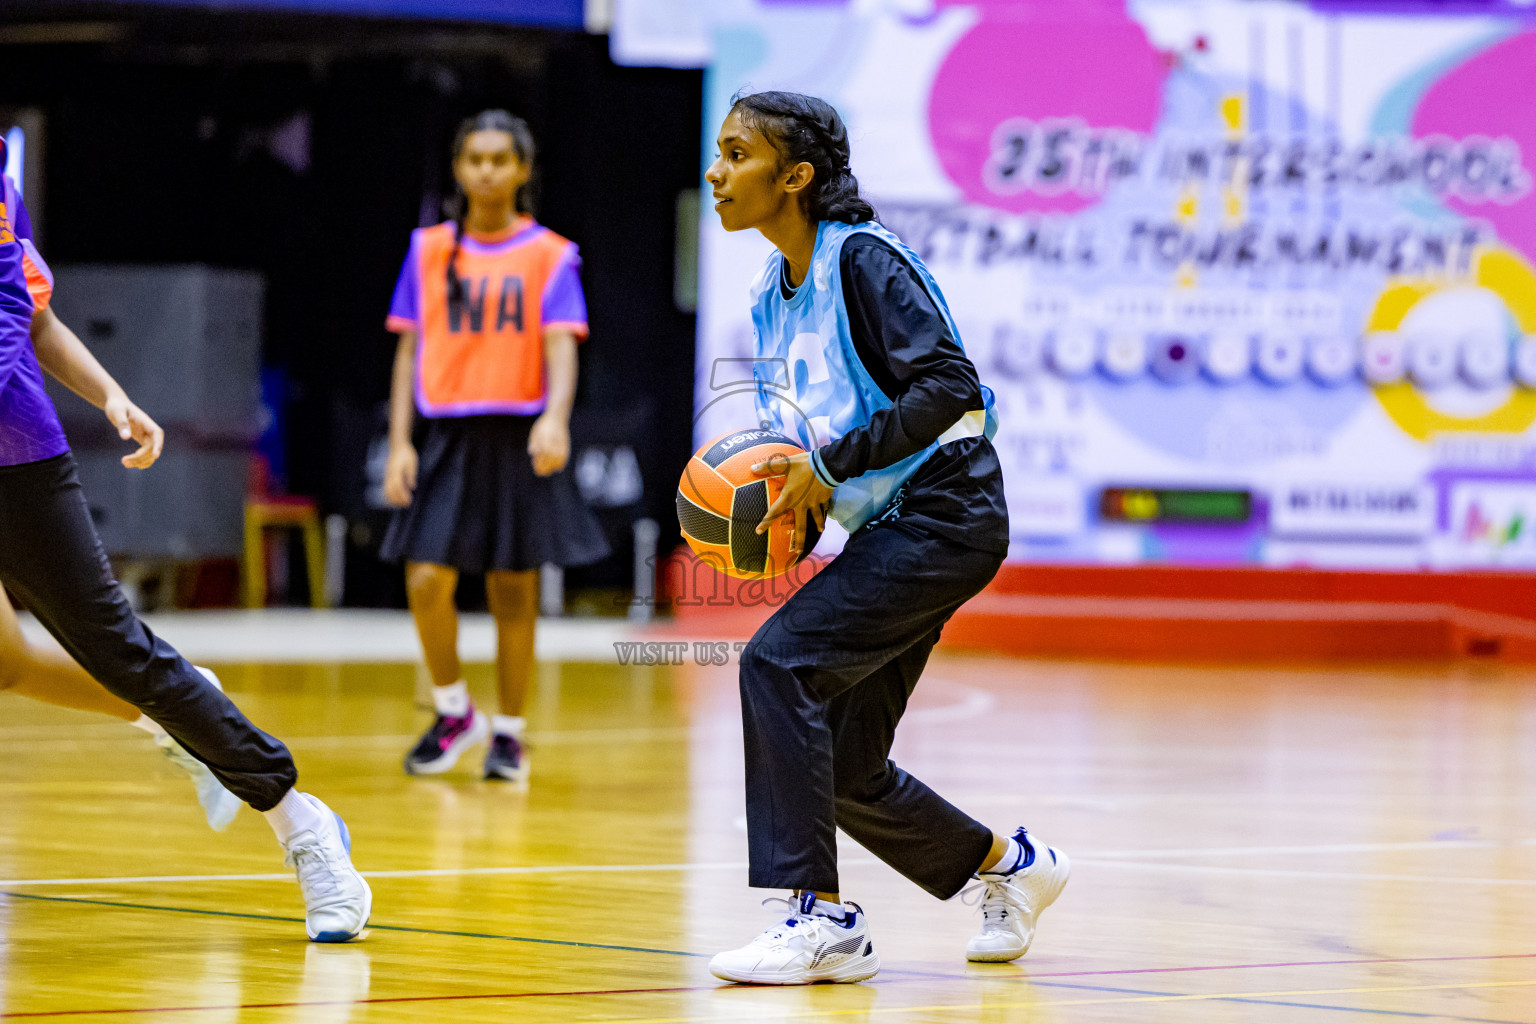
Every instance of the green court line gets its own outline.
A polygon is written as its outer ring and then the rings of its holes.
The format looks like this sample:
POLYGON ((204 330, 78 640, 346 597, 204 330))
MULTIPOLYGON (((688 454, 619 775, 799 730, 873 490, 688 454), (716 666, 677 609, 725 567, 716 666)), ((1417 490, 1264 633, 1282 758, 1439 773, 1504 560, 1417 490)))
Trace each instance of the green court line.
MULTIPOLYGON (((369 924, 366 928, 373 930, 492 940, 687 957, 705 957, 709 955, 675 950, 554 939, 393 925, 369 924)), ((166 912, 252 920, 304 924, 304 918, 272 915, 131 903, 87 898, 50 896, 4 891, 0 895, 9 898, 39 902, 89 905, 121 909, 166 912)))

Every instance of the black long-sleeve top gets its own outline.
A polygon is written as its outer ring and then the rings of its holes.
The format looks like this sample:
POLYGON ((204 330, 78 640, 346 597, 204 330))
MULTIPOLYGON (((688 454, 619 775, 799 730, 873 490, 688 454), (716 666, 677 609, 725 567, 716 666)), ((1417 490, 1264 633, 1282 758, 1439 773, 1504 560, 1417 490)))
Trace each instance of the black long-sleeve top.
MULTIPOLYGON (((925 449, 967 412, 984 407, 978 374, 914 270, 889 244, 871 234, 855 234, 845 241, 839 257, 842 291, 854 348, 867 371, 893 405, 874 414, 869 423, 820 448, 823 468, 839 481, 884 468, 925 449)), ((905 521, 982 550, 1005 552, 1008 545, 1007 516, 1000 465, 995 450, 987 439, 973 436, 944 444, 925 461, 876 522, 905 521)), ((789 282, 781 279, 781 288, 789 292, 789 282)))

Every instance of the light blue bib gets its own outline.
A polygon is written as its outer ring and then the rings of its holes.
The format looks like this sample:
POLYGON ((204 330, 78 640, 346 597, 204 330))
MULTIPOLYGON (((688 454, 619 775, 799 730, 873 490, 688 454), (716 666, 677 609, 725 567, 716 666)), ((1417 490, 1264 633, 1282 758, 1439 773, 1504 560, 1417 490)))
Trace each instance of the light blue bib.
MULTIPOLYGON (((792 296, 785 300, 780 287, 783 257, 775 250, 751 287, 755 345, 756 408, 765 427, 791 437, 812 451, 870 422, 873 414, 893 404, 867 372, 853 345, 839 271, 843 244, 854 233, 871 234, 892 246, 914 270, 958 343, 961 337, 939 288, 921 260, 898 237, 877 223, 849 224, 824 220, 819 225, 809 274, 792 296)), ((963 436, 995 436, 997 423, 992 392, 983 387, 984 411, 964 418, 929 447, 890 466, 845 481, 834 488, 831 515, 851 533, 881 515, 903 485, 941 444, 963 436)))

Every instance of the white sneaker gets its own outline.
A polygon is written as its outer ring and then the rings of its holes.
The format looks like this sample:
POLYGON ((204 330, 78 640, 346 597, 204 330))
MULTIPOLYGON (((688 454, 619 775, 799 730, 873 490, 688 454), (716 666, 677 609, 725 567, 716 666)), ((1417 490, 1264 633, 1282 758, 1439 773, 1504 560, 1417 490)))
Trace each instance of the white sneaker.
POLYGON ((318 799, 308 794, 299 794, 314 805, 324 820, 319 830, 303 830, 284 845, 286 853, 285 864, 295 869, 306 907, 306 930, 310 939, 317 942, 345 942, 357 937, 371 916, 371 890, 350 860, 350 836, 342 819, 318 799))
MULTIPOLYGON (((190 776, 209 825, 214 831, 221 831, 231 825, 243 802, 227 790, 203 763, 194 757, 172 737, 162 732, 155 737, 156 744, 167 758, 190 776)), ((209 669, 195 666, 216 689, 222 690, 222 686, 216 675, 209 669)))
POLYGON ((869 979, 877 973, 881 964, 869 938, 866 916, 858 904, 844 903, 846 917, 841 922, 812 909, 816 901, 813 893, 803 893, 798 903, 792 899, 767 899, 763 904, 782 903, 789 907, 792 916, 766 930, 745 947, 715 955, 708 968, 717 977, 727 981, 760 984, 797 985, 823 981, 849 983, 869 979))
POLYGON ((242 805, 242 801, 227 790, 203 763, 194 757, 173 738, 166 734, 155 737, 155 743, 170 761, 189 775, 195 787, 198 800, 204 811, 208 825, 215 831, 223 831, 232 823, 242 805))
POLYGON ((967 944, 967 960, 975 962, 1007 962, 1023 956, 1031 946, 1039 915, 1058 898, 1070 877, 1070 861, 1063 852, 1033 841, 1022 828, 1014 836, 1015 840, 1032 848, 1036 854, 1029 866, 1007 874, 977 873, 980 883, 963 891, 963 902, 979 904, 983 919, 981 929, 967 944), (976 893, 976 899, 964 898, 976 893))

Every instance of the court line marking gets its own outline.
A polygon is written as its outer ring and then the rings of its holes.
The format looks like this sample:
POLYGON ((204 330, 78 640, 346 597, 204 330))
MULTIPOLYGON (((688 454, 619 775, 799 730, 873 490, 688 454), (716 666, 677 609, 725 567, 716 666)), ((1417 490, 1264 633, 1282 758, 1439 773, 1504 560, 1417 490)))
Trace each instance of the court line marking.
MULTIPOLYGON (((1321 966, 1349 966, 1395 964, 1492 961, 1510 959, 1536 959, 1536 953, 1441 957, 1415 957, 1256 963, 1149 968, 1132 968, 1084 971, 1035 972, 1024 976, 990 979, 1018 984, 1031 983, 1037 979, 1175 973, 1270 969, 1321 966)), ((900 968, 888 968, 881 973, 907 973, 948 980, 971 980, 977 975, 961 975, 911 971, 900 968)))
POLYGON ((0 1019, 93 1015, 198 1012, 212 1012, 232 1010, 294 1008, 361 1005, 548 997, 552 998, 590 996, 638 994, 664 994, 709 991, 718 985, 657 988, 466 994, 448 994, 423 996, 373 997, 350 1000, 302 1001, 228 1004, 200 1006, 55 1010, 47 1011, 0 1012, 0 1019))
MULTIPOLYGON (((1520 1022, 1387 1010, 1274 1002, 1263 997, 1475 989, 1532 986, 1536 981, 1504 982, 1302 990, 1245 993, 1136 995, 1133 999, 1053 1001, 894 1008, 867 1011, 873 1013, 1090 1005, 1182 1001, 1233 1001, 1419 1018, 1433 1016, 1483 1024, 1516 1024, 1520 1022)), ((703 958, 708 955, 681 951, 403 926, 369 925, 374 930, 462 937, 703 958)), ((115 908, 294 923, 302 923, 302 919, 282 916, 133 904, 93 899, 45 896, 4 892, 3 896, 42 902, 80 904, 115 908)), ((311 1005, 347 1005, 354 1003, 507 998, 708 990, 719 986, 660 989, 591 991, 585 992, 493 994, 428 997, 399 997, 324 1003, 258 1004, 251 1008, 311 1005)), ((157 1012, 205 1012, 226 1007, 186 1007, 182 1008, 48 1011, 8 1014, 12 1017, 22 1017, 157 1012)), ((739 1014, 728 1018, 713 1017, 629 1019, 621 1024, 685 1024, 694 1020, 741 1019, 739 1014)), ((1140 992, 1064 982, 1039 981, 1042 987, 1078 988, 1096 991, 1140 992)), ((1517 954, 1461 958, 1417 958, 1400 962, 1519 958, 1536 955, 1517 954)), ((788 1013, 793 1017, 842 1014, 861 1011, 813 1011, 788 1013)), ((1183 968, 1189 970, 1238 969, 1245 966, 1298 966, 1310 964, 1234 965, 1228 967, 1183 968)), ((1075 973, 1134 973, 1182 970, 1177 967, 1120 972, 1071 972, 1075 973)), ((1343 964, 1388 962, 1392 961, 1339 961, 1343 964)), ((1066 972, 1038 977, 1072 976, 1066 972)), ((783 1011, 774 1011, 775 1018, 784 1016, 783 1011)))
MULTIPOLYGON (((1536 981, 1514 981, 1453 984, 1227 993, 1132 995, 1127 997, 1066 1000, 1033 1000, 1025 1002, 990 1002, 982 1003, 802 1010, 779 1008, 702 1016, 633 1018, 606 1018, 603 1024, 693 1024, 704 1021, 801 1018, 863 1015, 869 1016, 934 1012, 991 1011, 1016 1008, 1039 1009, 1055 1007, 1213 1001, 1260 1002, 1265 1005, 1290 1005, 1271 1003, 1271 997, 1292 997, 1326 995, 1399 993, 1404 992, 1483 989, 1536 986, 1536 981)), ((1366 1008, 1328 1006, 1317 1008, 1382 1015, 1446 1018, 1450 1015, 1366 1008)), ((1449 1017, 1486 1024, 1529 1024, 1525 1022, 1449 1017)), ((593 1024, 594 1018, 589 1017, 561 1024, 593 1024)), ((1092 986, 1070 986, 1092 989, 1092 986)))
MULTIPOLYGON (((368 930, 486 939, 514 942, 642 953, 695 958, 710 956, 705 954, 665 949, 543 938, 394 925, 368 924, 368 930)), ((167 912, 206 916, 304 924, 304 918, 217 910, 137 904, 91 898, 48 896, 0 891, 2 897, 43 902, 98 906, 120 909, 167 912)))
MULTIPOLYGON (((6 1018, 25 1018, 156 1013, 213 1012, 229 1010, 290 1008, 530 998, 557 998, 641 994, 672 994, 709 991, 753 991, 769 986, 735 986, 724 984, 620 989, 447 994, 420 996, 368 997, 352 1000, 295 1001, 194 1006, 23 1011, 0 1015, 6 1018)), ((1202 999, 1417 1018, 1438 1018, 1478 1024, 1521 1024, 1525 1022, 1411 1011, 1283 1002, 1246 995, 1189 995, 1058 982, 1040 982, 1041 987, 1075 989, 1150 997, 1152 1001, 1175 999, 1202 999)), ((828 1016, 862 1012, 858 1010, 786 1010, 765 1008, 756 1015, 769 1014, 775 1018, 828 1016)), ((1039 1001, 1031 1004, 989 1003, 985 1007, 1084 1005, 1125 1000, 1091 1000, 1087 1001, 1039 1001)), ((726 1019, 754 1019, 752 1010, 745 1016, 737 1012, 725 1017, 666 1018, 669 1023, 726 1019)), ((881 1012, 920 1012, 942 1007, 894 1007, 881 1012)), ((608 1019, 608 1024, 648 1024, 642 1021, 608 1019)), ((1430 986, 1444 988, 1489 987, 1485 985, 1430 986)), ((967 1010, 978 1007, 959 1005, 942 1009, 967 1010)))
MULTIPOLYGON (((1035 979, 1163 973, 1180 973, 1315 966, 1335 966, 1488 961, 1510 959, 1536 959, 1536 953, 1445 957, 1389 958, 1257 963, 1153 968, 1134 968, 1092 971, 1042 972, 1019 978, 995 979, 1028 984, 1035 979)), ((79 897, 56 897, 0 891, 0 896, 43 902, 72 903, 141 910, 302 923, 303 919, 299 918, 226 911, 146 905, 79 897)), ((702 953, 586 943, 571 941, 410 927, 370 924, 370 929, 460 937, 485 938, 536 943, 612 949, 694 957, 710 956, 702 953)), ((969 975, 936 975, 955 980, 971 980, 969 975)), ((886 973, 917 973, 894 968, 886 973)))
MULTIPOLYGON (((1464 1024, 1532 1024, 1528 1021, 1515 1021, 1503 1019, 1472 1017, 1448 1013, 1347 1006, 1319 1003, 1304 1003, 1285 1000, 1238 997, 1221 998, 1220 1001, 1252 1005, 1315 1009, 1382 1016, 1458 1021, 1464 1024)), ((1163 995, 1154 991, 1133 989, 1120 989, 1104 986, 1076 985, 1065 983, 1042 982, 1041 987, 1077 989, 1092 991, 1117 992, 1135 995, 1163 995)))
POLYGON ((1433 876, 1347 872, 1312 871, 1272 868, 1251 868, 1111 860, 1082 857, 1073 857, 1074 864, 1079 864, 1150 871, 1266 877, 1291 877, 1318 880, 1340 880, 1408 883, 1417 884, 1456 884, 1525 887, 1536 886, 1536 879, 1522 879, 1452 876, 1433 876))
MULTIPOLYGON (((1529 887, 1536 886, 1536 879, 1412 875, 1315 871, 1280 868, 1251 868, 1193 864, 1185 865, 1116 858, 1133 857, 1224 855, 1240 853, 1355 853, 1518 846, 1532 845, 1536 840, 1523 840, 1512 844, 1489 841, 1448 841, 1393 844, 1347 844, 1340 846, 1223 848, 1210 850, 1088 852, 1072 856, 1077 864, 1145 870, 1323 879, 1529 887)), ((602 873, 743 870, 749 867, 745 861, 688 863, 608 865, 532 865, 462 868, 361 871, 366 878, 389 879, 578 873, 602 873)), ((96 885, 117 885, 154 883, 268 881, 291 880, 289 873, 251 873, 247 874, 203 874, 69 878, 0 879, 0 887, 96 885)), ((872 866, 881 863, 873 858, 843 858, 840 863, 845 867, 872 866)))
MULTIPOLYGON (((599 865, 535 865, 469 868, 362 871, 364 877, 373 879, 556 874, 570 872, 593 873, 746 870, 749 863, 743 861, 665 864, 599 865)), ((33 886, 98 885, 145 883, 262 881, 294 881, 293 873, 256 873, 252 874, 136 876, 62 879, 24 879, 0 880, 0 887, 33 886)), ((841 862, 844 866, 866 866, 879 863, 873 859, 845 860, 841 862)))
POLYGON ((1311 845, 1224 847, 1202 848, 1091 851, 1084 856, 1102 858, 1136 858, 1246 856, 1346 853, 1392 852, 1397 851, 1486 849, 1534 845, 1536 839, 1506 841, 1487 839, 1470 840, 1436 840, 1381 843, 1316 844, 1311 845))
MULTIPOLYGON (((1317 1009, 1376 1015, 1461 1021, 1467 1024, 1532 1024, 1532 1022, 1462 1016, 1448 1013, 1438 1013, 1293 1002, 1252 998, 1232 997, 1223 1001, 1262 1005, 1317 1009)), ((1014 983, 1030 983, 1043 988, 1059 988, 1141 995, 1165 995, 1157 991, 1054 981, 1034 981, 1051 975, 1036 975, 1032 977, 997 979, 1014 983)), ((953 975, 922 972, 906 972, 898 969, 893 973, 912 973, 925 980, 972 980, 975 975, 953 975)), ((1228 969, 1230 968, 1185 968, 1151 969, 1155 970, 1197 970, 1228 969)), ((1339 963, 1373 963, 1374 961, 1342 961, 1339 963)), ((1300 966, 1304 965, 1276 964, 1250 966, 1300 966)), ((1086 973, 1143 973, 1136 971, 1086 973)), ((1430 961, 1442 958, 1417 958, 1430 961)))

